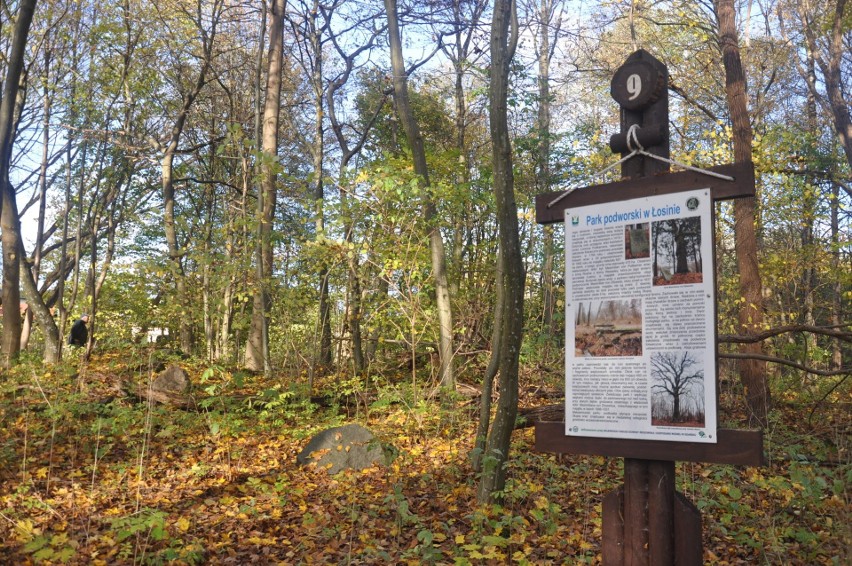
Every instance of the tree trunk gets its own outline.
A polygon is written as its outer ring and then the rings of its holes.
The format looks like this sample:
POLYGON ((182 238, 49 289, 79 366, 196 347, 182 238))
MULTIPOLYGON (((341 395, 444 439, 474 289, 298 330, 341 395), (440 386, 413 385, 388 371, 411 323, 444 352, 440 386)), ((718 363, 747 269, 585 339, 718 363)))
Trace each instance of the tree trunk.
MULTIPOLYGON (((378 350, 380 330, 377 324, 368 336, 365 352, 365 362, 368 364, 375 360, 378 350)), ((375 287, 376 303, 386 300, 389 294, 390 285, 387 278, 380 274, 375 278, 377 279, 375 287)))
POLYGON ((369 133, 379 116, 387 100, 387 96, 383 96, 372 117, 362 130, 354 146, 350 146, 344 131, 344 125, 337 118, 335 95, 348 81, 354 68, 356 57, 375 45, 375 40, 384 29, 375 25, 371 37, 348 55, 335 40, 334 45, 343 60, 345 68, 329 85, 326 91, 326 100, 329 121, 341 151, 341 155, 338 175, 341 209, 344 213, 343 231, 347 247, 348 263, 347 278, 347 308, 348 316, 346 321, 351 337, 352 357, 356 373, 360 374, 366 368, 367 360, 364 348, 361 322, 363 307, 358 248, 355 244, 355 223, 349 208, 347 182, 349 163, 361 151, 369 133))
MULTIPOLYGON (((834 279, 831 306, 831 322, 833 326, 839 328, 844 318, 843 313, 843 291, 844 287, 841 277, 841 255, 839 214, 840 208, 839 185, 833 182, 831 192, 832 197, 830 206, 831 242, 832 246, 831 263, 833 269, 834 279)), ((832 345, 832 360, 831 369, 838 370, 843 367, 843 349, 839 340, 833 340, 832 345)))
POLYGON ((502 257, 498 246, 497 262, 495 276, 497 283, 495 287, 496 293, 494 311, 494 317, 491 341, 491 352, 488 365, 483 376, 482 390, 478 424, 474 447, 471 459, 473 469, 478 473, 482 471, 482 463, 491 422, 491 412, 494 380, 498 373, 500 362, 500 357, 503 331, 504 303, 504 291, 502 257))
POLYGON ((2 298, 3 312, 2 357, 0 365, 7 368, 12 366, 20 348, 21 321, 19 305, 20 301, 20 260, 21 242, 20 221, 16 199, 16 192, 9 177, 12 148, 14 142, 15 124, 14 111, 24 67, 25 49, 37 0, 21 0, 18 11, 11 44, 11 51, 6 62, 7 69, 0 108, 0 193, 0 240, 2 244, 3 270, 2 298))
MULTIPOLYGON (((452 31, 455 41, 447 45, 442 45, 442 49, 452 64, 455 77, 454 88, 456 149, 459 153, 459 168, 455 178, 459 187, 470 187, 472 157, 467 138, 468 120, 468 94, 465 89, 464 77, 469 68, 474 64, 475 54, 472 59, 471 46, 483 12, 487 5, 486 0, 475 0, 469 3, 458 0, 452 0, 452 31), (469 12, 468 20, 464 21, 464 7, 469 12)), ((450 296, 457 296, 464 274, 463 262, 470 249, 470 233, 472 226, 473 207, 468 203, 464 206, 459 206, 454 213, 452 236, 452 264, 455 269, 455 275, 450 282, 450 296)))
MULTIPOLYGON (((747 109, 747 87, 740 56, 733 0, 715 0, 719 31, 719 43, 725 69, 726 92, 733 130, 734 159, 736 163, 751 162, 752 132, 747 109)), ((756 198, 737 198, 734 203, 735 239, 735 249, 740 279, 739 287, 743 300, 738 313, 740 332, 747 335, 760 330, 763 321, 762 286, 758 265, 756 198)), ((766 363, 760 360, 746 359, 738 363, 741 381, 744 387, 751 421, 765 425, 768 411, 771 405, 771 397, 766 374, 766 363)), ((741 345, 741 353, 762 354, 761 343, 741 345)))
MULTIPOLYGON (((325 159, 324 146, 324 131, 323 62, 324 56, 322 51, 321 32, 317 26, 320 11, 319 0, 314 0, 310 14, 309 37, 311 53, 314 59, 311 80, 316 105, 312 153, 314 177, 313 182, 313 194, 315 210, 315 228, 317 241, 321 241, 325 236, 324 195, 324 182, 323 167, 325 159)), ((332 363, 331 303, 329 296, 329 275, 328 258, 324 256, 320 258, 320 267, 318 275, 319 293, 319 365, 326 368, 330 367, 332 363)))
MULTIPOLYGON (((546 193, 551 190, 551 170, 550 165, 551 143, 551 114, 550 69, 553 50, 550 32, 555 7, 553 0, 542 0, 539 7, 538 58, 538 91, 538 133, 536 194, 546 193)), ((542 294, 542 317, 543 333, 552 336, 555 332, 553 317, 555 306, 554 281, 553 272, 555 260, 555 250, 552 226, 547 225, 542 227, 543 233, 542 241, 543 261, 541 274, 542 294)), ((559 21, 554 27, 557 34, 560 27, 559 21)))
POLYGON ((178 141, 189 107, 185 107, 186 113, 182 113, 174 126, 172 143, 170 143, 161 161, 162 187, 162 192, 164 204, 164 228, 168 249, 168 254, 172 267, 172 274, 175 280, 176 300, 179 306, 179 338, 181 348, 188 353, 192 351, 192 330, 190 322, 191 315, 187 303, 188 299, 185 274, 183 266, 183 252, 179 246, 175 221, 175 191, 173 177, 173 165, 175 152, 177 148, 178 141))
POLYGON ((60 361, 61 351, 61 338, 58 327, 37 288, 37 283, 29 266, 25 260, 25 253, 22 245, 20 255, 21 260, 20 267, 21 280, 25 296, 29 305, 28 313, 30 312, 41 329, 44 336, 44 346, 43 359, 45 363, 56 363, 60 361))
MULTIPOLYGON (((264 227, 263 222, 265 209, 263 189, 258 183, 257 190, 256 213, 255 272, 257 288, 253 297, 252 317, 246 341, 245 367, 254 371, 266 371, 269 365, 268 320, 266 314, 267 307, 264 264, 264 227)), ((261 19, 255 72, 254 95, 255 120, 254 125, 254 140, 257 148, 262 147, 262 112, 264 104, 262 98, 263 55, 264 51, 267 15, 267 2, 262 2, 261 7, 261 19)), ((249 187, 247 162, 244 158, 243 163, 244 180, 241 211, 246 212, 245 205, 249 187)), ((244 217, 243 227, 244 240, 248 243, 248 230, 244 217)), ((256 160, 255 168, 260 168, 256 160)), ((259 176, 259 172, 255 171, 255 176, 259 176)))
MULTIPOLYGON (((850 115, 849 104, 845 99, 843 91, 842 58, 846 52, 844 46, 844 36, 848 29, 848 19, 844 26, 844 16, 846 0, 837 0, 831 22, 830 35, 827 42, 828 49, 827 58, 818 50, 813 15, 808 13, 808 3, 799 1, 795 3, 808 47, 809 52, 813 54, 823 76, 829 107, 833 120, 835 130, 847 160, 848 165, 852 168, 852 119, 850 115)), ((809 83, 809 87, 815 92, 816 85, 809 83)))
POLYGON ((506 471, 511 437, 518 409, 518 369, 523 327, 524 293, 524 281, 516 204, 514 194, 512 148, 509 135, 507 103, 509 82, 509 69, 517 43, 518 31, 515 2, 511 0, 495 0, 492 19, 490 46, 491 66, 489 94, 490 124, 492 144, 493 184, 496 206, 503 275, 498 284, 503 284, 503 327, 499 361, 499 373, 500 395, 494 421, 486 443, 478 494, 479 502, 492 501, 505 485, 506 471))
MULTIPOLYGON (((37 283, 39 278, 44 242, 47 188, 47 173, 50 149, 50 132, 52 103, 50 83, 51 84, 50 68, 52 56, 51 39, 49 35, 44 38, 43 73, 43 89, 42 98, 44 115, 42 119, 42 150, 38 181, 38 207, 36 241, 34 249, 34 259, 31 267, 33 280, 37 283)), ((33 318, 33 308, 28 308, 21 337, 21 350, 23 351, 27 349, 32 330, 33 318)), ((58 361, 59 351, 51 347, 52 351, 49 355, 46 349, 44 354, 45 362, 52 363, 58 361), (46 359, 50 356, 50 360, 46 359)), ((24 252, 21 256, 22 262, 25 258, 24 252)), ((48 345, 47 338, 44 345, 47 349, 48 345)), ((48 21, 48 29, 52 22, 48 21)))
POLYGON ((419 177, 420 186, 426 194, 424 210, 425 221, 428 226, 432 268, 434 277, 439 326, 440 383, 443 388, 455 389, 454 365, 453 328, 444 246, 437 220, 437 208, 429 192, 430 183, 423 140, 409 101, 407 74, 404 64, 396 0, 384 0, 387 14, 395 101, 412 154, 415 174, 419 177))
POLYGON ((279 123, 283 64, 283 37, 285 0, 274 0, 270 17, 270 39, 265 104, 264 102, 262 136, 261 185, 259 195, 262 200, 262 211, 259 230, 260 244, 258 261, 262 271, 258 271, 260 291, 255 294, 251 336, 246 346, 246 366, 256 371, 269 369, 268 351, 263 350, 263 333, 268 324, 265 315, 269 306, 269 295, 267 286, 272 276, 273 256, 271 237, 275 209, 277 202, 277 183, 279 167, 277 160, 278 130, 279 123))
MULTIPOLYGON (((181 347, 185 352, 190 353, 193 346, 192 311, 189 302, 188 284, 183 265, 185 251, 179 246, 175 221, 175 211, 176 199, 174 183, 174 159, 191 109, 207 80, 207 75, 212 66, 213 48, 216 36, 216 24, 223 6, 216 1, 212 6, 213 13, 209 14, 210 29, 201 35, 200 54, 200 68, 194 83, 188 92, 180 92, 183 102, 164 146, 159 148, 164 152, 161 161, 162 183, 162 193, 164 205, 164 228, 168 249, 168 253, 175 280, 176 299, 180 306, 179 338, 181 347)), ((200 28, 204 25, 200 20, 194 23, 200 28)), ((202 18, 200 9, 196 17, 202 18)))

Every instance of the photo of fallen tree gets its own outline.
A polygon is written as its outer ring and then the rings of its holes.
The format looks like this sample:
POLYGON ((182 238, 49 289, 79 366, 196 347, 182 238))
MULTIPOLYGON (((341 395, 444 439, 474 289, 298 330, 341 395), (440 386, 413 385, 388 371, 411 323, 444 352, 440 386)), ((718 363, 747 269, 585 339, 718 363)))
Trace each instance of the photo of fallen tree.
POLYGON ((642 316, 640 299, 622 300, 593 301, 578 304, 575 322, 575 355, 589 357, 642 356, 642 316))

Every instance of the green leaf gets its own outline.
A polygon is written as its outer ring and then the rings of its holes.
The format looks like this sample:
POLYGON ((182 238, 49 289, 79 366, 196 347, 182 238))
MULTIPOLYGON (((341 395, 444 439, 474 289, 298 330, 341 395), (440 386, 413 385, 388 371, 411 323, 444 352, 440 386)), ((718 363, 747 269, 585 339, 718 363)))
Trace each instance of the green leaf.
POLYGON ((503 537, 490 535, 482 536, 482 542, 490 546, 495 546, 501 548, 505 547, 510 543, 507 539, 503 537))
POLYGON ((32 555, 37 560, 47 560, 52 558, 54 554, 54 550, 49 547, 44 547, 32 555))
POLYGON ((32 553, 37 551, 43 548, 47 544, 48 540, 46 536, 38 536, 26 544, 23 549, 25 553, 32 553))

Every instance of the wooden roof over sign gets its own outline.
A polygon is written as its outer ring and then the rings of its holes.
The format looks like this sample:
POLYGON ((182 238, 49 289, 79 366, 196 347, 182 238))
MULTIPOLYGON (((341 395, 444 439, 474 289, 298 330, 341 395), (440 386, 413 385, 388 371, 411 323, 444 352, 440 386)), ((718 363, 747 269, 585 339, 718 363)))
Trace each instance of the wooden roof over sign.
POLYGON ((713 200, 721 200, 754 196, 755 179, 753 163, 737 163, 711 167, 706 170, 735 178, 732 182, 690 170, 634 179, 627 179, 609 183, 578 188, 551 206, 552 202, 565 192, 560 191, 536 195, 536 221, 541 224, 564 222, 564 209, 569 208, 693 190, 710 189, 713 200))

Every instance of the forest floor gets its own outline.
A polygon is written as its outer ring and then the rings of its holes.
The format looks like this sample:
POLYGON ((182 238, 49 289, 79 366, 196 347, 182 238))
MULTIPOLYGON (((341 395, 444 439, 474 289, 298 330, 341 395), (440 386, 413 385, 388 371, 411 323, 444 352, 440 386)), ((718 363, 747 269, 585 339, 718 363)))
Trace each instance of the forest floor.
MULTIPOLYGON (((596 564, 600 563, 601 498, 621 481, 621 460, 578 455, 557 456, 533 451, 533 428, 515 431, 502 506, 476 505, 477 478, 468 459, 476 424, 476 404, 465 398, 442 402, 423 398, 429 382, 411 384, 411 373, 397 381, 386 376, 361 379, 332 376, 314 382, 314 392, 342 402, 324 409, 303 400, 306 376, 261 378, 193 362, 182 362, 192 379, 199 406, 189 410, 129 401, 115 391, 117 378, 129 375, 145 380, 145 371, 133 368, 133 352, 99 355, 88 364, 47 368, 29 362, 5 373, 0 381, 0 563, 141 564, 175 563, 246 564, 596 564), (324 471, 299 467, 295 457, 316 431, 350 422, 360 422, 379 436, 391 458, 389 465, 329 476, 324 471), (370 396, 352 395, 366 386, 376 393, 370 396)), ((807 418, 811 408, 790 395, 780 400, 765 434, 767 466, 759 468, 677 463, 677 487, 702 510, 705 564, 848 564, 852 557, 849 389, 807 418)), ((545 385, 540 371, 526 368, 522 380, 522 405, 542 404, 541 385, 558 389, 561 368, 555 368, 545 385)), ((740 426, 742 412, 734 386, 722 387, 722 415, 726 426, 740 426)))

